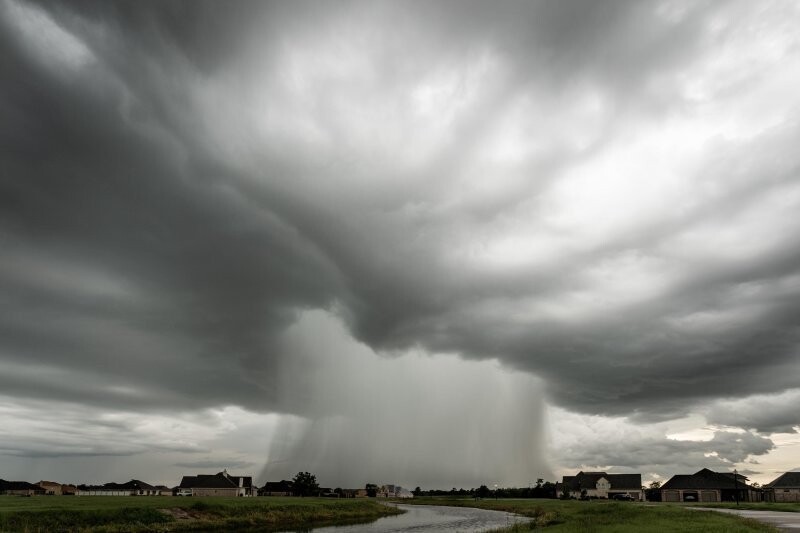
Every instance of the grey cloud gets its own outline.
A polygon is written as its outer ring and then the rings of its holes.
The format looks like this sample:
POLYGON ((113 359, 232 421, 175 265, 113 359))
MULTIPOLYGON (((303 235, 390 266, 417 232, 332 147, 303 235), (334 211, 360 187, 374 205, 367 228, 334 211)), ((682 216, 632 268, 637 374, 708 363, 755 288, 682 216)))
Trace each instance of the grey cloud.
POLYGON ((760 396, 716 402, 709 407, 705 415, 709 423, 731 426, 736 426, 753 429, 763 433, 791 433, 800 432, 800 416, 797 407, 800 396, 800 391, 793 389, 777 395, 760 396))
POLYGON ((620 437, 609 436, 601 442, 579 443, 559 452, 560 459, 566 464, 585 464, 590 461, 590 465, 621 470, 638 471, 658 474, 665 478, 677 473, 691 473, 703 467, 720 470, 731 470, 733 464, 741 462, 751 455, 764 455, 775 447, 771 439, 746 432, 740 433, 717 431, 710 441, 699 441, 677 440, 660 437, 648 437, 631 440, 620 437))
POLYGON ((219 460, 206 459, 204 460, 191 461, 175 463, 175 466, 185 468, 229 468, 240 469, 251 468, 256 465, 252 462, 237 460, 227 460, 225 459, 219 460))
MULTIPOLYGON (((215 4, 138 6, 100 3, 38 5, 97 58, 69 80, 31 59, 25 38, 12 31, 0 31, 0 117, 3 160, 0 181, 0 317, 0 360, 9 370, 0 381, 9 391, 135 409, 238 404, 254 410, 304 413, 307 404, 282 400, 280 370, 288 364, 279 338, 304 309, 332 309, 345 320, 354 336, 385 355, 415 347, 477 359, 498 358, 504 365, 541 376, 553 401, 583 412, 628 414, 645 420, 687 413, 699 401, 785 390, 797 374, 798 318, 795 277, 800 263, 796 216, 753 236, 751 245, 771 244, 758 253, 739 257, 724 246, 728 227, 750 229, 751 219, 793 210, 773 200, 793 185, 799 159, 788 150, 800 137, 795 116, 783 125, 740 141, 721 139, 696 168, 685 170, 695 204, 663 206, 650 218, 587 242, 553 225, 554 191, 570 170, 635 132, 641 122, 655 129, 690 106, 676 84, 688 67, 737 29, 710 34, 709 21, 715 16, 736 20, 742 5, 688 7, 685 14, 659 15, 651 4, 578 2, 437 4, 410 11, 401 3, 333 6, 240 4, 221 11, 215 4), (429 129, 405 108, 422 80, 456 77, 454 99, 468 102, 447 121, 429 156, 416 160, 404 150, 429 129), (471 259, 523 219, 525 232, 541 234, 546 262, 499 268, 471 259), (530 148, 515 163, 496 167, 476 157, 514 104, 521 106, 530 148), (621 290, 602 293, 615 274, 646 270, 652 264, 653 282, 664 282, 663 290, 626 305, 621 290), (584 124, 567 118, 584 92, 600 95, 605 112, 586 147, 569 139, 584 124), (475 185, 494 180, 502 190, 483 194, 475 185), (484 56, 490 70, 469 82, 484 56), (325 64, 324 50, 334 50, 336 64, 325 64), (568 134, 550 131, 565 122, 568 134)), ((718 442, 731 461, 745 453, 729 442, 718 442)), ((787 427, 785 417, 753 427, 787 427)), ((760 449, 764 441, 746 439, 739 446, 760 449)), ((2 23, 7 30, 16 24, 6 8, 2 23)), ((738 426, 737 418, 720 412, 714 416, 738 426)))
POLYGON ((130 457, 148 452, 192 454, 207 451, 195 443, 179 442, 174 437, 140 429, 141 419, 109 416, 94 408, 59 402, 57 410, 43 399, 30 400, 24 405, 14 403, 3 397, 0 406, 0 420, 2 424, 0 431, 0 455, 21 458, 33 458, 130 457))

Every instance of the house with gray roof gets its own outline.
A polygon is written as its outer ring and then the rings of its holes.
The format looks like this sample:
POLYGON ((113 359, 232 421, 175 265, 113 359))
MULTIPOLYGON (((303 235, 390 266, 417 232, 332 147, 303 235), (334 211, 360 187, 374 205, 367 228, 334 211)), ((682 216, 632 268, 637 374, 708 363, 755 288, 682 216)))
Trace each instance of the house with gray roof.
POLYGON ((23 481, 9 481, 0 479, 0 495, 12 495, 25 496, 44 495, 46 491, 40 486, 23 481))
POLYGON ((660 490, 663 502, 703 502, 762 501, 761 491, 747 484, 748 478, 744 475, 732 472, 715 472, 705 468, 691 475, 675 475, 663 485, 660 490))
POLYGON ((558 494, 564 494, 577 499, 593 498, 610 499, 632 499, 638 501, 643 500, 643 491, 641 483, 641 474, 611 474, 604 472, 581 472, 574 476, 564 476, 561 483, 557 483, 556 490, 558 494))
POLYGON ((257 495, 257 489, 253 484, 251 476, 232 476, 225 470, 221 472, 211 475, 184 476, 177 490, 177 495, 182 496, 216 496, 239 497, 248 497, 257 495))
POLYGON ((79 485, 76 492, 76 496, 153 496, 160 495, 160 491, 155 487, 140 480, 133 479, 125 483, 107 483, 103 485, 79 485))
POLYGON ((787 472, 771 482, 763 486, 764 492, 764 498, 766 501, 779 502, 800 502, 800 472, 787 472))

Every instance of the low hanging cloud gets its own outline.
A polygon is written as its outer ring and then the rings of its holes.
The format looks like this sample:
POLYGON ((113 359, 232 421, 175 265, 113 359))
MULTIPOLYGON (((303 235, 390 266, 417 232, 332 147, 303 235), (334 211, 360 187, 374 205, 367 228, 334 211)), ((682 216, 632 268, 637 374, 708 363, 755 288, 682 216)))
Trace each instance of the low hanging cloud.
POLYGON ((746 398, 718 401, 710 405, 705 413, 707 420, 713 424, 740 427, 756 430, 763 433, 800 433, 800 413, 797 408, 800 403, 800 389, 789 389, 780 394, 755 396, 746 398))
POLYGON ((777 3, 761 9, 746 2, 683 6, 630 3, 563 2, 434 4, 409 9, 401 3, 313 5, 240 3, 223 10, 213 3, 135 6, 108 2, 69 3, 4 0, 0 5, 0 150, 0 363, 3 394, 139 411, 200 409, 224 405, 314 418, 318 398, 284 399, 284 372, 297 358, 282 340, 310 311, 330 313, 377 356, 402 358, 411 351, 486 361, 538 378, 549 401, 578 412, 628 416, 643 423, 678 417, 702 407, 713 422, 768 432, 796 427, 789 411, 770 418, 724 407, 754 395, 794 394, 800 342, 800 185, 797 180, 800 115, 797 7, 777 3))

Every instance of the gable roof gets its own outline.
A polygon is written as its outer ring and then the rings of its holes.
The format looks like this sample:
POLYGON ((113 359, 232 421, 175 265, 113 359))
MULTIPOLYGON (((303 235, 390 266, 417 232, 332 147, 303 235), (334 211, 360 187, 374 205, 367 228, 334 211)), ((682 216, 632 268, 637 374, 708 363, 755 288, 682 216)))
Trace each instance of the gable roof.
POLYGON ((43 490, 40 486, 23 481, 9 481, 0 479, 0 491, 15 490, 43 490))
POLYGON ((745 482, 749 479, 741 474, 737 474, 735 479, 733 473, 718 473, 705 468, 691 475, 675 475, 662 486, 660 490, 679 489, 753 489, 745 482))
POLYGON ((264 486, 262 487, 262 491, 269 492, 291 492, 293 488, 293 481, 282 480, 278 482, 266 482, 264 486))
POLYGON ((574 476, 564 476, 562 483, 568 486, 570 490, 575 491, 583 489, 594 489, 597 483, 601 478, 605 478, 610 484, 610 490, 641 490, 641 474, 609 474, 605 472, 580 472, 574 476))
POLYGON ((149 484, 139 480, 133 479, 123 484, 112 482, 106 483, 102 485, 79 485, 78 488, 85 491, 131 491, 146 490, 150 491, 155 490, 155 487, 149 484))
POLYGON ((771 482, 763 486, 766 488, 800 488, 800 472, 786 472, 771 482))
POLYGON ((242 480, 242 488, 248 488, 252 487, 252 476, 231 476, 224 472, 219 473, 211 475, 200 474, 195 476, 184 476, 181 481, 179 488, 239 488, 239 481, 242 480))
POLYGON ((155 487, 140 480, 133 479, 123 484, 118 484, 117 487, 122 490, 155 490, 155 487))

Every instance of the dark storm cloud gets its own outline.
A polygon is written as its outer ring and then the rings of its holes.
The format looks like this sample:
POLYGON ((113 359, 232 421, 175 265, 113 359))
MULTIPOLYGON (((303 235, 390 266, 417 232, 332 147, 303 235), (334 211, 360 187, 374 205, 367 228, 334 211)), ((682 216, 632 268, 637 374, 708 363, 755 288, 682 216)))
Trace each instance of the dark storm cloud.
POLYGON ((800 432, 800 413, 798 413, 797 405, 800 400, 800 391, 793 389, 778 395, 763 396, 739 400, 721 401, 711 405, 705 415, 710 423, 754 429, 763 433, 789 433, 800 432))
MULTIPOLYGON (((477 359, 492 358, 543 378, 554 401, 584 412, 629 414, 645 419, 681 415, 699 400, 781 391, 796 385, 800 306, 797 300, 800 228, 795 212, 798 159, 789 149, 800 141, 796 114, 762 130, 705 144, 696 164, 662 171, 657 160, 632 171, 623 166, 634 157, 623 148, 704 107, 686 97, 685 78, 704 72, 702 60, 736 37, 743 4, 679 6, 621 2, 441 3, 408 9, 404 4, 181 4, 30 4, 7 1, 2 8, 0 108, 2 171, 0 178, 0 356, 3 392, 136 408, 186 408, 234 403, 252 409, 303 413, 303 402, 287 405, 276 391, 283 354, 278 337, 304 309, 332 309, 345 320, 355 338, 384 353, 415 347, 477 359), (499 260, 505 238, 519 240, 524 259, 499 260), (590 188, 627 172, 643 176, 620 187, 590 188), (647 188, 680 177, 662 197, 647 188), (563 209, 564 200, 585 195, 594 201, 563 209), (617 151, 606 172, 596 159, 617 151), (596 180, 579 173, 581 164, 596 170, 596 180), (579 219, 596 208, 596 220, 579 219)), ((722 99, 734 85, 700 88, 722 99)), ((654 144, 679 142, 681 131, 654 144)), ((755 428, 786 427, 784 420, 755 428)))

